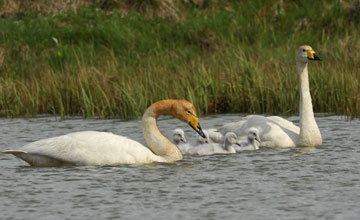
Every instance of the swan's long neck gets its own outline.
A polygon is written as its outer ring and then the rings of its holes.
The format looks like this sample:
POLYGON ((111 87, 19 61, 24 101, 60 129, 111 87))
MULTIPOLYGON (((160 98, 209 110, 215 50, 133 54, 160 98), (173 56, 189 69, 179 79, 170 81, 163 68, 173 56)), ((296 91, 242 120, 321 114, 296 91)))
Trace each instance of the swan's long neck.
POLYGON ((159 102, 161 103, 156 103, 150 106, 145 112, 143 116, 142 121, 143 134, 149 148, 157 155, 163 157, 165 161, 170 162, 182 160, 183 158, 181 151, 169 140, 162 134, 158 128, 157 123, 157 119, 159 115, 172 114, 170 113, 171 107, 171 103, 165 103, 159 102))
POLYGON ((301 146, 312 147, 321 145, 322 141, 321 134, 314 117, 312 102, 310 92, 309 85, 308 72, 307 63, 297 62, 297 70, 299 75, 300 97, 300 134, 298 139, 296 143, 297 146, 301 146))

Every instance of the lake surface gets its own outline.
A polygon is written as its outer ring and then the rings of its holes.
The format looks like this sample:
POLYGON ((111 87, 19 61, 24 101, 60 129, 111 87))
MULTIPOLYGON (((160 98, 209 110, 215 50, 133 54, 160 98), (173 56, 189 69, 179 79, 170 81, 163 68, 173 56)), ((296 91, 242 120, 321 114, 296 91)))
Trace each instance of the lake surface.
MULTIPOLYGON (((298 148, 288 149, 263 149, 253 152, 244 152, 233 155, 217 155, 198 157, 187 156, 184 161, 173 164, 131 165, 100 167, 96 166, 80 167, 34 168, 12 155, 0 155, 0 219, 180 219, 360 219, 360 120, 347 121, 345 117, 327 116, 316 118, 323 137, 323 145, 317 149, 306 150, 298 148)), ((130 137, 143 143, 140 120, 123 122, 119 120, 93 120, 73 119, 58 121, 53 117, 41 117, 30 119, 0 119, 0 150, 16 149, 30 142, 71 132, 86 130, 108 131, 130 137)), ((158 125, 165 135, 171 138, 173 129, 179 127, 184 129, 190 140, 195 133, 185 124, 171 118, 161 118, 158 125)), ((219 126, 225 123, 240 120, 240 115, 227 114, 205 117, 200 119, 201 126, 205 129, 219 126)), ((297 123, 298 117, 287 118, 297 123)))

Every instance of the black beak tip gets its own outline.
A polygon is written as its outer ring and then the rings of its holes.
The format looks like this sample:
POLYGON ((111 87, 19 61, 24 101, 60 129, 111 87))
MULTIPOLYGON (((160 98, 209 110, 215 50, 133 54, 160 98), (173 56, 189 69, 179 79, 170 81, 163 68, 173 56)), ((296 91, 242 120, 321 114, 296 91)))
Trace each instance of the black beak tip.
POLYGON ((318 57, 315 53, 314 56, 314 60, 321 61, 322 61, 320 57, 318 57))
POLYGON ((206 139, 206 137, 201 128, 200 127, 197 131, 198 134, 202 137, 206 139))
POLYGON ((200 136, 206 139, 206 136, 202 130, 201 126, 200 125, 199 123, 198 125, 198 130, 197 131, 200 136))
POLYGON ((197 129, 195 128, 189 123, 189 124, 201 137, 206 138, 206 136, 202 130, 200 124, 198 124, 197 129))

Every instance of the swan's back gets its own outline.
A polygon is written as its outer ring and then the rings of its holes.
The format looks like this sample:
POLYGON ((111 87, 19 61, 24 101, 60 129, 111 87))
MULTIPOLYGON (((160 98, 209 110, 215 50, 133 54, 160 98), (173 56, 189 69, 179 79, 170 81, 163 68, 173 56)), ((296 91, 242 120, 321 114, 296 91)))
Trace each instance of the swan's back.
POLYGON ((240 135, 237 132, 242 129, 243 124, 247 121, 244 119, 236 122, 231 122, 224 125, 218 129, 219 132, 223 135, 224 135, 229 132, 233 132, 238 135, 240 135))
POLYGON ((271 121, 284 128, 285 129, 287 129, 297 134, 301 133, 300 132, 300 128, 294 124, 294 123, 290 121, 285 119, 278 116, 270 116, 266 118, 271 121))
POLYGON ((150 161, 161 161, 161 158, 153 154, 150 150, 139 143, 130 139, 107 132, 86 131, 84 132, 77 132, 51 138, 36 141, 26 145, 19 150, 26 153, 26 155, 20 154, 13 154, 23 159, 32 165, 31 163, 36 157, 42 161, 34 160, 38 163, 44 163, 39 166, 47 166, 48 160, 53 161, 55 164, 60 163, 75 165, 97 165, 124 164, 147 163, 150 161))

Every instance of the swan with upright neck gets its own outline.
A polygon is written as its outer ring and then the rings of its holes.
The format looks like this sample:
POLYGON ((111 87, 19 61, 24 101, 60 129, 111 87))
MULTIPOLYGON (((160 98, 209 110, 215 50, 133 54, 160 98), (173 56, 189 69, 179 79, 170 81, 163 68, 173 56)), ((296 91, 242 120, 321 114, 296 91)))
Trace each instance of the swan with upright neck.
POLYGON ((320 131, 315 120, 309 86, 308 69, 308 61, 321 60, 315 53, 315 52, 309 45, 304 45, 299 47, 296 53, 296 62, 299 82, 300 98, 300 125, 299 127, 287 120, 277 116, 266 117, 257 115, 251 115, 244 118, 240 122, 226 124, 217 130, 221 133, 224 134, 230 131, 234 132, 239 136, 246 136, 246 131, 251 127, 255 127, 259 129, 262 141, 260 145, 262 147, 314 147, 322 145, 322 139, 320 131))
POLYGON ((205 137, 199 123, 194 106, 189 102, 185 100, 173 100, 169 99, 156 102, 147 108, 143 116, 142 121, 143 134, 147 143, 149 148, 136 141, 117 135, 107 132, 85 131, 72 133, 56 137, 41 140, 30 143, 17 150, 9 150, 0 152, 4 154, 12 154, 25 161, 32 166, 93 165, 143 164, 157 162, 164 162, 169 163, 184 159, 178 148, 159 131, 157 124, 157 118, 161 115, 171 115, 188 124, 200 135, 205 137))

